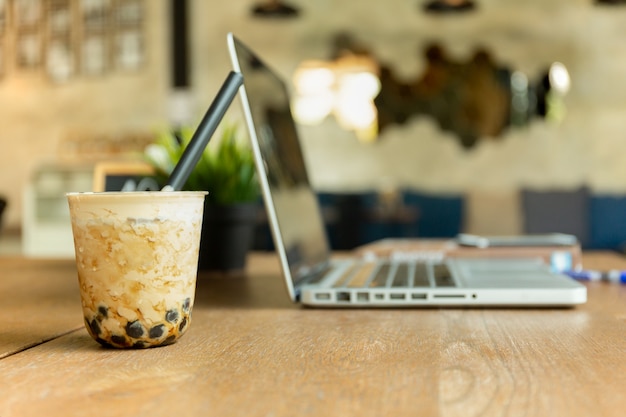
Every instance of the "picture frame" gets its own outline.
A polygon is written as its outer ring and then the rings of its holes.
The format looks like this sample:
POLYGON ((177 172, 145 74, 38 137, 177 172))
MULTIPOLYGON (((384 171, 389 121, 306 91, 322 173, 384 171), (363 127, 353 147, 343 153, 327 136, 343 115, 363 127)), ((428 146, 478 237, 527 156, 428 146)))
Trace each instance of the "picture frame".
POLYGON ((115 51, 114 58, 116 68, 123 70, 135 70, 141 67, 144 59, 144 40, 143 35, 140 30, 136 29, 119 31, 115 36, 115 51))
POLYGON ((43 40, 40 32, 36 31, 19 32, 16 42, 16 56, 17 66, 22 69, 31 70, 40 68, 42 62, 43 48, 43 40))
POLYGON ((83 37, 81 47, 81 72, 85 75, 101 75, 105 73, 109 67, 108 60, 108 50, 109 50, 107 37, 100 34, 93 34, 83 37))
POLYGON ((55 82, 64 82, 70 79, 75 74, 75 58, 74 50, 71 39, 68 35, 67 37, 56 37, 48 40, 46 47, 45 57, 46 61, 46 71, 51 80, 55 82))
POLYGON ((50 36, 64 35, 71 32, 72 22, 72 9, 70 0, 49 0, 46 17, 47 22, 48 34, 50 36))
POLYGON ((15 25, 19 30, 30 29, 36 29, 41 24, 43 13, 43 4, 42 0, 13 0, 13 7, 14 11, 15 25))
POLYGON ((144 19, 143 16, 144 13, 142 0, 116 0, 115 15, 117 27, 135 27, 141 25, 144 19))
POLYGON ((81 0, 82 22, 84 32, 88 34, 94 32, 104 32, 110 24, 111 4, 111 0, 81 0))
POLYGON ((94 168, 93 187, 93 192, 118 191, 159 191, 160 189, 155 177, 155 172, 153 167, 146 162, 138 161, 104 161, 96 164, 94 168))

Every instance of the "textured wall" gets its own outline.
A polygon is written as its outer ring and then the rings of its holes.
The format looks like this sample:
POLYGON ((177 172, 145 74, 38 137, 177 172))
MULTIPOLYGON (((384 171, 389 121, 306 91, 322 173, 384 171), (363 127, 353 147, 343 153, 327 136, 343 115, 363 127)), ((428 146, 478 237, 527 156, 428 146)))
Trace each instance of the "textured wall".
MULTIPOLYGON (((386 130, 378 143, 362 146, 351 133, 342 132, 332 119, 319 126, 302 128, 305 149, 315 185, 323 189, 356 189, 397 185, 444 191, 487 190, 508 190, 522 186, 575 186, 584 183, 599 191, 626 192, 626 42, 626 9, 599 8, 584 0, 515 1, 511 0, 481 0, 476 14, 439 19, 421 14, 417 2, 400 0, 372 1, 290 0, 304 10, 301 17, 292 21, 264 21, 249 17, 250 0, 212 1, 192 0, 192 78, 197 118, 210 102, 230 67, 224 36, 232 30, 287 78, 304 58, 329 58, 331 36, 346 29, 372 48, 376 55, 410 79, 422 70, 421 48, 431 40, 439 40, 458 60, 468 57, 478 45, 486 47, 497 61, 519 69, 534 77, 552 61, 562 61, 569 70, 574 84, 566 100, 568 114, 561 124, 534 123, 525 129, 511 130, 498 140, 486 140, 469 152, 429 120, 417 118, 405 126, 386 130)), ((50 85, 32 76, 9 74, 0 83, 0 140, 6 151, 0 153, 0 192, 13 200, 7 223, 20 223, 19 196, 33 166, 44 159, 54 157, 59 142, 68 129, 85 128, 106 131, 152 128, 167 121, 168 73, 167 2, 147 1, 147 65, 142 73, 110 76, 104 79, 77 79, 65 85, 50 85)), ((238 105, 228 112, 230 118, 239 118, 238 105)))
POLYGON ((161 0, 157 2, 146 1, 145 35, 147 39, 144 65, 140 71, 114 71, 102 77, 77 75, 68 82, 56 84, 49 81, 43 70, 29 71, 17 70, 8 58, 9 50, 5 50, 6 73, 0 80, 0 140, 3 150, 0 154, 0 194, 7 196, 10 204, 3 223, 7 227, 18 227, 22 217, 22 193, 35 166, 58 159, 62 141, 78 132, 86 136, 111 136, 149 130, 165 124, 167 115, 167 91, 169 80, 169 69, 167 65, 167 51, 166 1, 161 0))
POLYGON ((194 45, 196 63, 194 77, 199 90, 208 93, 217 88, 217 80, 208 75, 227 71, 228 63, 224 50, 224 33, 234 31, 285 76, 291 74, 299 61, 306 58, 328 58, 332 33, 346 29, 374 49, 375 54, 410 79, 422 70, 421 49, 429 40, 439 40, 457 59, 466 59, 478 45, 486 47, 497 61, 523 71, 534 78, 553 61, 561 61, 569 70, 574 84, 566 100, 567 116, 560 125, 537 122, 524 129, 511 129, 501 140, 487 140, 469 152, 460 148, 456 141, 427 119, 415 119, 405 127, 386 130, 378 144, 362 146, 351 133, 341 132, 331 119, 320 126, 302 128, 308 158, 316 186, 326 189, 375 187, 395 184, 438 190, 462 191, 469 188, 508 189, 521 186, 575 186, 585 182, 600 191, 626 191, 626 171, 622 155, 626 153, 626 79, 623 75, 626 69, 626 8, 599 8, 586 1, 540 1, 520 2, 500 0, 481 1, 478 12, 467 16, 453 16, 447 19, 434 18, 419 12, 415 2, 391 0, 383 2, 293 2, 302 6, 304 13, 299 19, 287 22, 261 21, 247 17, 248 1, 230 1, 228 11, 217 20, 208 3, 197 3, 194 45))

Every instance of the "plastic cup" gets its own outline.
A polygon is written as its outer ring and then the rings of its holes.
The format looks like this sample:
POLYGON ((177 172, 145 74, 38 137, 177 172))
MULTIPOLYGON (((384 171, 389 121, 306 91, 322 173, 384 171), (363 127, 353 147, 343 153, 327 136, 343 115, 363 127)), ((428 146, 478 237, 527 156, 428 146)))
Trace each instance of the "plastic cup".
POLYGON ((105 346, 119 348, 143 348, 167 345, 175 342, 189 329, 195 293, 200 236, 202 223, 205 192, 127 192, 67 193, 70 210, 82 307, 86 329, 93 339, 105 346))

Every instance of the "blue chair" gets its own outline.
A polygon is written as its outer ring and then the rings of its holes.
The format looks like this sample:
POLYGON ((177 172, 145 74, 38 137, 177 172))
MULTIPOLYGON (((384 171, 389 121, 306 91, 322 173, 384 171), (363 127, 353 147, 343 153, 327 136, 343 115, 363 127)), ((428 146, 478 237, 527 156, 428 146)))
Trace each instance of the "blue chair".
POLYGON ((420 238, 449 238, 454 237, 462 231, 463 225, 465 206, 464 196, 457 194, 439 194, 419 192, 410 190, 403 193, 404 203, 417 209, 417 233, 420 238))
POLYGON ((330 245, 331 249, 336 249, 338 246, 337 228, 338 230, 338 214, 337 209, 338 205, 337 201, 340 194, 333 192, 318 192, 316 193, 324 224, 329 245, 330 245))
POLYGON ((589 191, 587 187, 581 187, 570 190, 540 190, 522 189, 521 194, 523 225, 523 231, 527 234, 562 233, 571 234, 577 237, 582 247, 587 248, 589 239, 589 191))
POLYGON ((599 196, 591 196, 589 209, 590 213, 590 230, 589 243, 588 247, 594 249, 606 249, 620 251, 626 250, 626 197, 622 196, 599 196))
POLYGON ((353 193, 342 193, 337 196, 336 205, 337 214, 336 233, 336 240, 333 249, 346 250, 351 250, 365 242, 364 236, 364 231, 367 221, 365 208, 367 195, 358 191, 353 193))
POLYGON ((380 204, 378 191, 359 191, 357 192, 327 193, 318 193, 318 197, 324 213, 331 215, 327 217, 326 227, 332 249, 341 250, 350 250, 367 243, 384 238, 405 236, 403 225, 385 218, 376 216, 377 210, 380 204))

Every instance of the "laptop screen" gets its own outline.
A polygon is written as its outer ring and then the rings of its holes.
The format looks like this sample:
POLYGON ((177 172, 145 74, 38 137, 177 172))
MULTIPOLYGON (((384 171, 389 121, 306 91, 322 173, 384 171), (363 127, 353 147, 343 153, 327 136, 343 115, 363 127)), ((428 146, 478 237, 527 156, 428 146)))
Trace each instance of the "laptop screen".
POLYGON ((329 248, 321 213, 316 195, 310 184, 296 127, 290 108, 290 98, 285 84, 278 75, 262 62, 254 53, 230 33, 228 39, 229 49, 235 70, 243 75, 244 84, 240 91, 243 106, 246 117, 268 216, 277 251, 288 268, 293 284, 305 277, 325 262, 329 255, 329 248))

